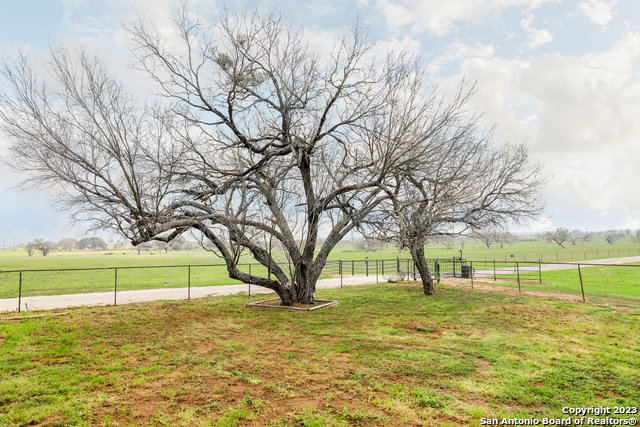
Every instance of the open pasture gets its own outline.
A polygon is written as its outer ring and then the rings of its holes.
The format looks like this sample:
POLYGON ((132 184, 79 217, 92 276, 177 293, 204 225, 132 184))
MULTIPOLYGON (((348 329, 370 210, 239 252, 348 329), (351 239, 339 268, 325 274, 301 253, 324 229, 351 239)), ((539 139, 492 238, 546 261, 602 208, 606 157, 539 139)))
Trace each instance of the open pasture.
POLYGON ((162 302, 93 309, 72 309, 67 316, 1 322, 0 328, 0 424, 85 425, 156 425, 163 424, 186 425, 479 425, 481 418, 563 417, 562 407, 637 406, 640 396, 640 311, 619 313, 606 307, 442 287, 434 297, 422 296, 420 286, 413 284, 385 284, 319 292, 319 298, 338 299, 340 305, 311 313, 245 309, 244 304, 257 298, 238 296, 183 302, 162 302))
MULTIPOLYGON (((465 244, 463 249, 459 243, 450 248, 446 248, 440 243, 429 243, 424 250, 427 258, 446 258, 459 257, 461 248, 463 258, 476 261, 521 261, 566 262, 591 259, 597 259, 632 256, 640 256, 640 244, 633 242, 629 239, 622 239, 611 245, 600 239, 574 245, 566 243, 564 249, 553 243, 549 243, 538 240, 521 240, 510 244, 506 244, 501 248, 497 243, 488 248, 479 241, 470 241, 465 244)), ((351 259, 380 258, 409 257, 408 252, 400 252, 389 247, 380 251, 370 252, 363 252, 353 247, 350 242, 344 242, 331 253, 332 258, 347 260, 351 259)))
MULTIPOLYGON (((468 241, 462 248, 458 242, 451 248, 446 248, 440 243, 431 243, 426 246, 425 255, 429 258, 445 258, 460 257, 460 248, 465 259, 477 261, 491 260, 502 261, 545 261, 550 262, 559 261, 563 262, 590 259, 636 256, 640 255, 640 245, 628 239, 622 239, 611 245, 599 238, 588 242, 574 245, 567 243, 564 249, 555 244, 545 242, 538 240, 521 240, 511 244, 505 244, 503 248, 496 244, 488 248, 479 241, 468 241)), ((86 252, 53 252, 44 257, 37 253, 30 258, 25 251, 0 251, 0 270, 67 268, 84 268, 126 266, 159 266, 198 264, 219 264, 223 261, 210 252, 202 250, 158 252, 142 252, 138 255, 136 251, 111 249, 106 251, 86 252)), ((409 253, 390 246, 374 251, 363 251, 350 242, 340 242, 331 253, 329 258, 346 260, 407 258, 409 253)), ((284 254, 276 257, 282 262, 287 262, 284 254)), ((247 262, 254 261, 251 257, 247 256, 242 259, 247 262)))
POLYGON ((543 265, 542 272, 537 264, 520 264, 517 271, 514 263, 505 268, 503 264, 497 264, 498 274, 494 278, 491 274, 492 265, 475 262, 473 270, 480 270, 485 276, 476 278, 476 283, 486 285, 508 287, 517 290, 519 277, 521 290, 542 293, 572 295, 581 300, 583 291, 587 301, 591 302, 640 307, 640 264, 636 263, 637 267, 625 266, 594 266, 582 265, 580 271, 574 266, 570 269, 546 272, 545 268, 553 267, 553 264, 543 265), (509 273, 505 274, 508 268, 509 273))

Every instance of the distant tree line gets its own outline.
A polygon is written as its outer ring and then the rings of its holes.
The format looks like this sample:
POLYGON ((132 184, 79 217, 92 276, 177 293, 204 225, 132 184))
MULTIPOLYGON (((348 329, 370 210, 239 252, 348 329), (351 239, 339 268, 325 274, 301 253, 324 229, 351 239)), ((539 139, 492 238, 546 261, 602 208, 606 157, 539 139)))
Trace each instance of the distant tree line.
MULTIPOLYGON (((96 251, 109 249, 109 245, 101 238, 93 236, 80 239, 66 238, 61 239, 57 242, 49 241, 38 238, 25 244, 24 248, 28 255, 32 256, 36 253, 41 253, 44 257, 53 251, 68 252, 77 250, 96 251)), ((188 241, 184 236, 180 236, 168 243, 160 242, 149 242, 137 246, 138 254, 142 251, 164 251, 164 252, 180 250, 193 250, 199 247, 198 243, 192 241, 188 241)), ((114 245, 119 249, 118 245, 114 245)))
POLYGON ((566 228, 561 227, 553 231, 549 231, 538 237, 549 243, 555 243, 562 248, 565 248, 565 244, 569 243, 574 246, 578 244, 583 244, 597 238, 603 239, 606 242, 611 245, 623 238, 629 238, 635 243, 640 243, 640 230, 609 230, 598 232, 594 232, 584 231, 577 229, 570 231, 566 228))

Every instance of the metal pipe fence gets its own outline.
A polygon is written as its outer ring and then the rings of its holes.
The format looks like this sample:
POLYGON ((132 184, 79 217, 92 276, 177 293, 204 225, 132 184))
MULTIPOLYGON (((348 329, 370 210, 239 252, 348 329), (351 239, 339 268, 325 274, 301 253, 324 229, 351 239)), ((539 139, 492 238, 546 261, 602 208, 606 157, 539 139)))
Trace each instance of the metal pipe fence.
MULTIPOLYGON (((191 264, 187 265, 107 267, 0 271, 0 311, 17 311, 41 309, 40 301, 44 298, 53 299, 61 306, 72 296, 77 305, 114 305, 132 301, 127 291, 136 291, 148 294, 150 299, 189 299, 207 295, 205 290, 212 286, 237 285, 242 283, 229 278, 225 264, 191 264)), ((574 296, 584 301, 605 302, 640 306, 640 265, 616 265, 581 262, 570 263, 509 260, 487 260, 471 261, 455 257, 446 259, 430 258, 426 260, 431 276, 438 282, 447 278, 468 279, 472 289, 487 286, 513 288, 521 292, 533 292, 574 296)), ((340 285, 351 276, 371 277, 371 282, 412 280, 421 279, 411 258, 367 259, 361 260, 329 260, 323 268, 321 278, 340 278, 340 285)), ((259 263, 242 263, 237 266, 244 272, 261 277, 271 276, 268 268, 259 263)), ((247 294, 258 292, 260 287, 245 285, 247 294)), ((289 262, 278 264, 287 274, 291 274, 289 262)))
POLYGON ((470 287, 501 288, 509 288, 520 293, 526 293, 542 296, 553 296, 565 299, 632 307, 640 307, 640 264, 612 264, 592 262, 559 262, 527 261, 475 260, 466 262, 471 268, 470 287))
MULTIPOLYGON (((132 301, 128 297, 127 291, 137 291, 149 294, 149 298, 158 299, 191 299, 194 293, 201 297, 202 289, 213 286, 242 285, 239 281, 229 278, 226 264, 201 264, 150 266, 124 266, 110 267, 16 270, 0 271, 0 311, 21 311, 42 309, 44 298, 48 298, 49 306, 61 306, 65 304, 64 299, 73 296, 74 305, 115 305, 132 301)), ((329 260, 323 268, 321 278, 352 276, 365 276, 397 280, 397 276, 408 277, 413 268, 413 261, 396 257, 395 259, 329 260)), ((257 263, 241 263, 236 266, 242 271, 259 277, 272 277, 272 272, 264 265, 257 263)), ((291 264, 287 261, 277 264, 287 275, 292 276, 291 264)), ((246 292, 251 295, 252 287, 247 284, 246 292)))

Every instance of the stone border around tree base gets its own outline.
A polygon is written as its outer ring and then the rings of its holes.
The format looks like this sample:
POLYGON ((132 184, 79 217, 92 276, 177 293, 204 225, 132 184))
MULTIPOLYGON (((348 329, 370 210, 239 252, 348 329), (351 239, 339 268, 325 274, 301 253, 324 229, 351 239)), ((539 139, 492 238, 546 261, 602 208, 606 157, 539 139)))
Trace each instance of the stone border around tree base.
POLYGON ((331 306, 339 304, 337 300, 316 300, 316 305, 308 307, 283 306, 279 304, 281 300, 280 298, 274 298, 276 299, 271 299, 259 301, 251 303, 247 303, 245 307, 250 308, 261 308, 276 309, 289 310, 308 311, 312 311, 331 306))

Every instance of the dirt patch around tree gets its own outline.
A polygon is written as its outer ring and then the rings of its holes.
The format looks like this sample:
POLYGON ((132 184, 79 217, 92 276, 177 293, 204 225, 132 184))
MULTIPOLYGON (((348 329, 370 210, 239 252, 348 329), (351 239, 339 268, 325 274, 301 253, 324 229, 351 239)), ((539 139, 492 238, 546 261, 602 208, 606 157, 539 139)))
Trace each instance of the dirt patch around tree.
POLYGON ((295 303, 289 306, 282 305, 282 302, 280 298, 274 298, 276 299, 271 299, 254 302, 246 304, 246 308, 258 308, 275 309, 286 310, 309 311, 313 311, 339 304, 337 300, 317 300, 312 304, 295 303))

